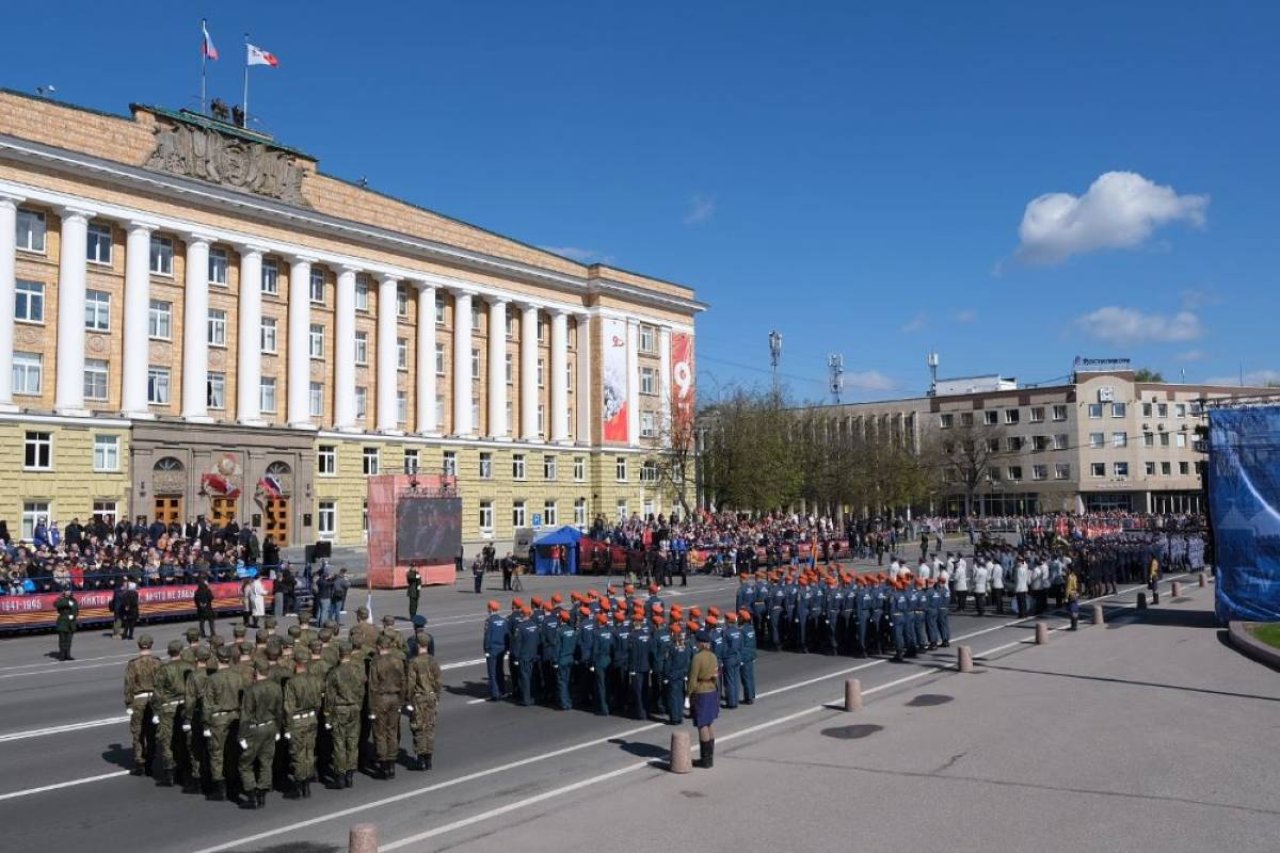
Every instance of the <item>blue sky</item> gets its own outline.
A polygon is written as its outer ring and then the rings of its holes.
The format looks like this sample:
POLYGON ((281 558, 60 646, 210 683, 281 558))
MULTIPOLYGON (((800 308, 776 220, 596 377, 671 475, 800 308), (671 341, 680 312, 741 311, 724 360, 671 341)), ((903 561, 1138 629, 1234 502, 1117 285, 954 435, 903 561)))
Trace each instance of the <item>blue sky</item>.
POLYGON ((63 3, 57 18, 27 3, 6 13, 0 84, 27 91, 52 82, 61 100, 121 113, 130 101, 193 106, 198 98, 199 19, 205 15, 223 59, 210 66, 210 93, 239 101, 244 32, 282 60, 279 69, 253 68, 249 103, 262 128, 320 158, 321 169, 534 244, 693 285, 712 308, 699 318, 699 380, 704 397, 735 383, 767 382, 769 329, 784 334, 783 374, 796 398, 823 397, 828 352, 845 356, 847 400, 918 394, 926 385, 925 353, 937 348, 944 376, 999 372, 1032 382, 1064 377, 1074 357, 1127 356, 1176 378, 1280 379, 1280 350, 1274 342, 1280 238, 1277 234, 1280 64, 1274 59, 1280 4, 1223 2, 724 3, 484 2, 369 4, 358 17, 349 2, 215 3, 63 3))

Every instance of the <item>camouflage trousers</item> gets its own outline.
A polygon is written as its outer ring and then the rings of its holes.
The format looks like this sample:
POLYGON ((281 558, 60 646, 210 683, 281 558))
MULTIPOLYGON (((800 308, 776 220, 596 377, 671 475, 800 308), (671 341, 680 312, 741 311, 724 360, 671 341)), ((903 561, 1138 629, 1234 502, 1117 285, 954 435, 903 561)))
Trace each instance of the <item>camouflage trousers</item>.
POLYGON ((438 695, 433 693, 416 696, 412 699, 413 710, 410 719, 410 729, 413 737, 414 749, 417 755, 433 754, 436 729, 438 702, 438 695))
POLYGON ((332 745, 332 769, 335 774, 350 772, 357 769, 359 758, 360 730, 360 706, 348 705, 332 707, 326 711, 326 722, 331 727, 332 745))
POLYGON ((317 720, 313 711, 310 716, 299 719, 288 719, 288 749, 290 774, 295 782, 307 781, 315 775, 316 760, 317 720))
POLYGON ((376 716, 372 721, 372 732, 376 761, 392 761, 398 757, 400 734, 400 697, 394 694, 382 694, 371 697, 372 713, 376 716))
POLYGON ((274 722, 255 727, 241 725, 240 737, 243 744, 243 751, 239 760, 239 770, 243 791, 262 790, 270 790, 273 786, 273 768, 275 756, 277 730, 274 722))
POLYGON ((129 715, 129 724, 131 736, 134 762, 135 766, 146 766, 149 759, 149 752, 153 737, 153 731, 150 726, 150 700, 149 696, 135 697, 128 707, 129 715))
POLYGON ((173 751, 175 728, 175 722, 177 718, 177 705, 159 708, 153 718, 156 726, 156 756, 158 763, 158 768, 162 771, 172 771, 176 764, 173 751))
POLYGON ((189 778, 198 782, 202 780, 202 767, 204 756, 204 739, 202 735, 202 727, 197 719, 183 719, 181 722, 183 738, 185 743, 189 778))
POLYGON ((214 782, 224 781, 226 777, 226 757, 231 744, 231 738, 237 715, 233 713, 213 715, 205 724, 204 735, 210 778, 214 782))

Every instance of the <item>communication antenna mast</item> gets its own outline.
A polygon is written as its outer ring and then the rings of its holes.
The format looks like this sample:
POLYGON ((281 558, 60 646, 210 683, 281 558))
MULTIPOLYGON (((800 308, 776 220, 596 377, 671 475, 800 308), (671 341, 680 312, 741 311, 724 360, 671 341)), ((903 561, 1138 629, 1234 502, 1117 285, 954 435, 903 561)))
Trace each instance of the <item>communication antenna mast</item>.
POLYGON ((939 355, 935 352, 930 352, 927 356, 927 364, 930 370, 931 380, 929 392, 929 396, 934 396, 936 392, 938 377, 939 355))
POLYGON ((773 387, 775 395, 779 392, 779 377, 778 375, 782 350, 782 335, 775 330, 771 330, 768 337, 770 354, 770 360, 773 378, 773 387))
POLYGON ((828 358, 828 362, 830 381, 830 389, 836 404, 840 404, 844 382, 843 377, 844 370, 843 365, 843 356, 840 354, 830 354, 828 358))

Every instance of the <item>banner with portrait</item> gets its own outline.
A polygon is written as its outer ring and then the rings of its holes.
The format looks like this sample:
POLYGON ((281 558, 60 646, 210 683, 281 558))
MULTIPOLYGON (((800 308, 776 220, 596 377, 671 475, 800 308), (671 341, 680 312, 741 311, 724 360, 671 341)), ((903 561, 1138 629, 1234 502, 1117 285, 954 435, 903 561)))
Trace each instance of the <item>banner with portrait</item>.
POLYGON ((626 322, 620 319, 605 318, 602 325, 603 330, 602 401, 603 438, 607 442, 627 443, 630 439, 628 402, 629 382, 627 367, 628 359, 626 322))

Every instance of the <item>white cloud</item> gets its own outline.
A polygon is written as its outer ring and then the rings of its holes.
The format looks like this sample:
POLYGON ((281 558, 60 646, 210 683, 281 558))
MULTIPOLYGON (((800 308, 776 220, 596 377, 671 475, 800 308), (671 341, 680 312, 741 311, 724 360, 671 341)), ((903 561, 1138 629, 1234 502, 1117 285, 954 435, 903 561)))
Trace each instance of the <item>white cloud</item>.
POLYGON ((959 310, 955 315, 955 320, 960 323, 971 323, 976 321, 978 317, 978 312, 974 309, 970 308, 959 310))
POLYGON ((1179 195, 1172 187, 1159 185, 1134 172, 1107 172, 1098 177, 1082 197, 1060 192, 1041 195, 1027 204, 1019 230, 1020 243, 1016 256, 1030 263, 1056 263, 1073 255, 1109 248, 1133 248, 1145 242, 1159 226, 1181 221, 1196 227, 1203 225, 1209 200, 1208 195, 1179 195))
POLYGON ((1206 357, 1206 353, 1202 350, 1196 349, 1177 354, 1176 359, 1181 362, 1190 362, 1201 361, 1206 357))
POLYGON ((904 333, 912 333, 920 331, 926 326, 927 320, 925 314, 919 313, 906 323, 900 327, 900 331, 904 333))
POLYGON ((599 263, 607 264, 612 262, 613 257, 604 253, 591 249, 569 246, 540 246, 541 249, 556 255, 586 264, 599 263))
POLYGON ((1181 311, 1173 315, 1145 313, 1137 309, 1114 306, 1106 306, 1076 319, 1075 325, 1088 335, 1113 344, 1124 345, 1152 342, 1185 342, 1200 338, 1205 333, 1198 315, 1188 311, 1181 311))
POLYGON ((714 196, 702 193, 696 193, 691 197, 688 209, 682 221, 687 225, 699 224, 710 220, 716 212, 716 201, 714 196))
POLYGON ((891 378, 876 370, 869 370, 844 374, 845 383, 847 387, 861 390, 874 391, 890 391, 897 388, 897 383, 891 378))
POLYGON ((1240 385, 1258 387, 1280 384, 1280 370, 1266 369, 1260 369, 1230 376, 1220 376, 1207 379, 1205 384, 1236 386, 1240 385))

